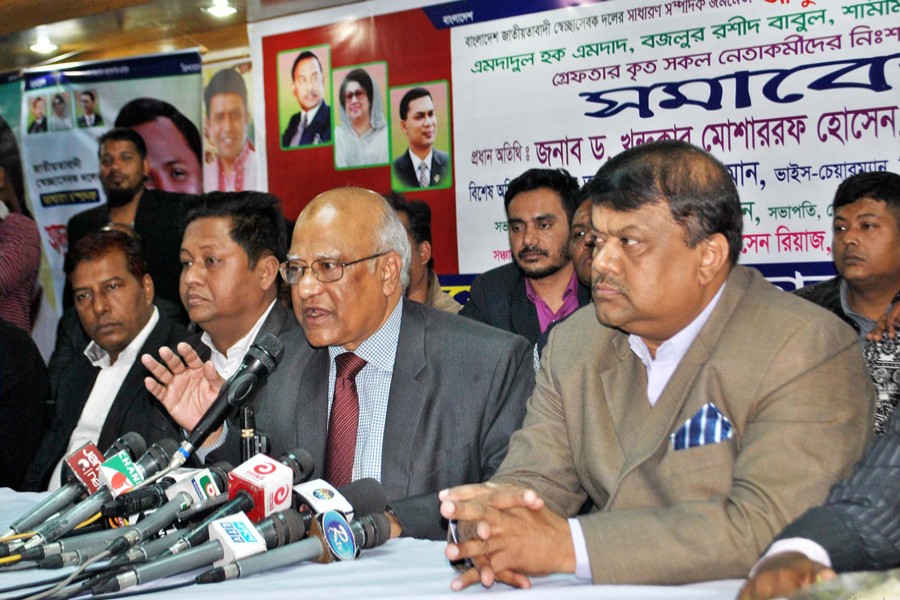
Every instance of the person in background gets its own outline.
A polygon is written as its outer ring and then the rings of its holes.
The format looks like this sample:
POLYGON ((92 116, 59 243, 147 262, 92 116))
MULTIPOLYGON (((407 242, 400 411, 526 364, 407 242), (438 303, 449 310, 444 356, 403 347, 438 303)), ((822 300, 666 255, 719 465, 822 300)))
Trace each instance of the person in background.
POLYGON ((874 429, 877 436, 885 432, 886 425, 900 400, 900 350, 893 341, 885 341, 879 336, 868 339, 878 320, 889 315, 900 298, 900 175, 889 172, 867 172, 850 176, 839 185, 833 201, 833 236, 832 249, 837 276, 824 282, 798 289, 796 294, 833 312, 857 331, 864 357, 876 388, 874 429))
POLYGON ((0 317, 28 332, 32 330, 34 309, 39 292, 38 274, 40 266, 41 246, 39 230, 24 204, 24 189, 21 159, 13 131, 5 121, 0 117, 0 317))
POLYGON ((195 124, 170 103, 155 98, 138 98, 127 103, 116 116, 115 127, 127 127, 137 132, 145 141, 149 166, 146 188, 188 194, 198 194, 203 192, 202 153, 201 136, 195 124))
POLYGON ((228 68, 217 71, 203 92, 206 110, 206 131, 215 148, 214 159, 204 163, 204 190, 209 191, 240 191, 257 189, 258 167, 256 153, 249 138, 250 116, 247 89, 243 77, 235 69, 228 68))
POLYGON ((47 417, 43 412, 49 392, 47 369, 35 344, 28 333, 0 318, 0 487, 23 489, 23 481, 35 450, 44 433, 47 417))
POLYGON ((32 99, 30 113, 31 121, 28 128, 28 134, 44 132, 48 131, 48 125, 46 117, 46 100, 44 96, 39 96, 32 99))
POLYGON ((578 282, 569 251, 569 226, 576 207, 577 181, 562 169, 530 169, 510 182, 504 199, 508 218, 509 240, 513 262, 490 270, 476 277, 472 284, 470 298, 459 314, 525 336, 533 345, 550 324, 566 317, 590 301, 590 291, 578 282))
POLYGON ((330 108, 324 100, 324 76, 321 63, 316 55, 310 51, 303 51, 296 57, 291 70, 293 95, 297 100, 301 110, 292 116, 286 129, 282 135, 281 144, 284 148, 319 144, 331 141, 331 123, 330 108))
POLYGON ((341 125, 335 128, 335 163, 337 167, 348 167, 383 164, 388 163, 388 136, 387 125, 381 97, 378 87, 369 74, 364 69, 358 68, 350 71, 344 79, 340 87, 340 116, 341 125))
POLYGON ((78 127, 85 128, 105 125, 104 121, 100 113, 96 111, 97 98, 95 90, 85 90, 79 93, 79 97, 82 108, 82 116, 78 117, 77 121, 78 127))
POLYGON ((424 188, 447 184, 447 178, 450 166, 450 159, 448 154, 434 147, 437 136, 438 122, 431 93, 425 88, 417 87, 411 89, 404 94, 399 104, 400 129, 408 142, 408 149, 393 161, 394 174, 404 187, 411 188, 419 187, 424 188))
POLYGON ((462 305, 441 289, 440 283, 434 269, 434 260, 432 256, 431 213, 430 207, 424 202, 416 200, 408 200, 401 195, 394 193, 384 197, 396 212, 408 235, 411 249, 410 280, 405 293, 408 299, 450 312, 457 313, 462 309, 462 305))
POLYGON ((52 110, 49 121, 49 127, 51 131, 67 130, 72 128, 72 120, 68 103, 68 94, 58 93, 53 95, 51 100, 52 110))

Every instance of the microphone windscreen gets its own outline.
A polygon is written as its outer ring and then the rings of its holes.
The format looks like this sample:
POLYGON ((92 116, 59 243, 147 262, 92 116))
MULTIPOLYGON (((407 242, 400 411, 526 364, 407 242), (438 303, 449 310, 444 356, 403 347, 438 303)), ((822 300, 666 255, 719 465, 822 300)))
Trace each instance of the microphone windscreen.
POLYGON ((280 547, 294 542, 299 541, 305 537, 307 532, 306 522, 299 512, 291 509, 286 509, 270 515, 267 519, 272 522, 275 535, 274 543, 272 547, 280 547))
POLYGON ((361 478, 337 489, 354 508, 354 514, 358 517, 362 515, 378 513, 382 513, 386 510, 387 504, 386 496, 383 488, 379 482, 373 478, 361 478))
POLYGON ((378 513, 373 513, 363 516, 359 520, 364 529, 366 536, 365 543, 361 546, 366 549, 374 548, 383 544, 390 538, 390 523, 386 515, 382 512, 378 513))
POLYGON ((135 432, 128 432, 119 437, 112 445, 110 449, 105 454, 111 456, 124 449, 128 451, 133 460, 137 459, 147 451, 147 444, 143 436, 135 432), (112 451, 114 447, 116 451, 112 451))
POLYGON ((296 448, 281 455, 280 461, 291 468, 294 474, 294 485, 303 483, 311 479, 315 469, 314 461, 310 453, 306 450, 302 448, 296 448))
POLYGON ((170 438, 165 438, 154 443, 141 458, 139 462, 144 465, 155 464, 156 468, 154 472, 163 468, 168 464, 171 457, 179 449, 179 444, 174 440, 170 438))
POLYGON ((271 372, 284 353, 284 345, 276 336, 270 333, 266 333, 257 340, 248 350, 247 354, 260 361, 265 367, 267 372, 271 372))
POLYGON ((208 467, 213 477, 215 482, 221 493, 226 493, 228 488, 228 473, 233 469, 233 465, 226 461, 220 461, 208 467))

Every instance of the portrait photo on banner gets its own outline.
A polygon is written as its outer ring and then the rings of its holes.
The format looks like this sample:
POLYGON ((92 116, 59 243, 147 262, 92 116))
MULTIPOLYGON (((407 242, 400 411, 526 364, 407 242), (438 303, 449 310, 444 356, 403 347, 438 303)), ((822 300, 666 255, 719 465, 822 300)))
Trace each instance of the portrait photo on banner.
POLYGON ((390 88, 390 118, 392 173, 392 190, 436 189, 450 188, 452 184, 452 151, 449 83, 445 80, 425 82, 390 88))
POLYGON ((388 69, 386 61, 335 68, 332 77, 332 87, 337 93, 337 100, 334 104, 333 114, 334 128, 334 159, 336 169, 357 168, 388 165, 389 141, 386 108, 387 75, 388 69))
POLYGON ((28 125, 27 130, 29 134, 46 132, 48 129, 46 116, 47 100, 45 96, 41 95, 37 96, 32 96, 29 101, 29 107, 28 125))
POLYGON ((332 143, 331 96, 331 66, 330 47, 325 45, 281 51, 277 57, 279 129, 282 150, 328 144, 332 143))

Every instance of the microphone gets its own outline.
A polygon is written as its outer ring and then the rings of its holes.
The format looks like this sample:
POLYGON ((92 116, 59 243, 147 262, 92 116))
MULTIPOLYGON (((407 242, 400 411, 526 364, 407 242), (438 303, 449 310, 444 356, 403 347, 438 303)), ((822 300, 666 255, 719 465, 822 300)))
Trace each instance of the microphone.
MULTIPOLYGON (((213 465, 209 469, 195 470, 193 476, 186 477, 174 485, 165 479, 153 487, 163 485, 166 489, 162 493, 162 501, 157 505, 158 509, 134 525, 105 531, 71 537, 26 550, 22 554, 22 560, 36 560, 51 557, 55 558, 38 565, 42 568, 57 568, 79 564, 85 560, 107 549, 112 549, 112 554, 118 554, 126 550, 132 545, 146 539, 176 520, 179 512, 206 498, 207 492, 217 495, 227 479, 226 473, 217 465, 213 465), (119 538, 127 540, 127 546, 112 548, 109 543, 116 543, 119 538), (210 480, 213 485, 200 485, 206 480, 210 480), (199 489, 203 493, 199 497, 196 492, 199 489), (180 486, 181 490, 175 488, 180 486)), ((144 489, 123 495, 114 501, 122 500, 144 489)), ((149 498, 155 500, 159 497, 153 495, 149 498)), ((112 503, 104 504, 104 509, 112 503)))
MULTIPOLYGON (((100 484, 94 485, 92 489, 88 486, 95 481, 89 474, 96 471, 98 452, 93 444, 86 444, 74 452, 65 459, 67 464, 76 463, 72 472, 74 477, 13 523, 9 525, 9 529, 0 536, 3 538, 28 532, 71 504, 86 491, 93 493, 100 484)), ((116 440, 99 459, 100 463, 105 458, 109 458, 123 450, 128 450, 132 457, 143 455, 147 448, 144 438, 135 432, 125 434, 116 440)), ((5 548, 0 545, 0 556, 6 556, 5 548)))
MULTIPOLYGON (((258 479, 254 481, 241 478, 232 479, 232 474, 248 464, 264 464, 265 455, 257 455, 228 474, 228 482, 229 501, 189 531, 180 535, 178 540, 164 551, 170 554, 176 554, 204 542, 208 539, 208 526, 214 521, 238 512, 246 512, 252 521, 257 521, 273 512, 266 512, 266 507, 276 505, 273 495, 280 493, 281 487, 276 487, 260 485, 258 479), (255 507, 264 507, 258 512, 255 507)), ((291 468, 294 484, 300 484, 311 476, 314 470, 314 462, 308 451, 298 448, 283 454, 280 458, 281 463, 291 468)))
POLYGON ((210 526, 212 539, 196 548, 129 569, 94 585, 91 591, 94 595, 122 590, 132 586, 175 575, 233 557, 244 556, 263 551, 267 546, 275 547, 280 543, 289 543, 300 540, 306 532, 299 514, 289 510, 282 515, 270 517, 255 526, 242 514, 216 521, 210 526))
POLYGON ((227 484, 227 472, 231 467, 229 463, 223 462, 211 466, 207 469, 189 469, 180 473, 174 472, 151 485, 128 492, 103 505, 101 512, 103 516, 115 517, 139 514, 147 510, 156 509, 174 498, 177 493, 183 490, 192 496, 194 503, 198 503, 219 495, 227 484))
POLYGON ((359 518, 350 523, 338 511, 327 511, 317 517, 307 539, 219 566, 199 575, 195 580, 198 584, 213 583, 248 576, 264 571, 290 565, 304 561, 312 560, 322 563, 356 559, 363 548, 367 549, 382 545, 390 538, 390 523, 383 513, 368 514, 359 518))
POLYGON ((284 353, 284 345, 274 334, 267 333, 251 346, 237 371, 224 384, 215 400, 172 458, 169 467, 174 468, 182 466, 196 449, 207 439, 209 435, 222 425, 231 412, 242 407, 248 402, 252 392, 262 377, 273 370, 284 353))
MULTIPOLYGON (((104 503, 112 499, 114 491, 105 485, 86 499, 37 528, 33 536, 23 545, 27 549, 32 548, 58 539, 76 527, 80 523, 98 512, 104 503)), ((177 449, 177 442, 170 439, 164 439, 152 445, 137 462, 133 464, 134 472, 143 479, 159 471, 167 462, 172 453, 177 449)), ((105 465, 111 461, 122 463, 122 453, 120 452, 100 466, 102 471, 105 465)))

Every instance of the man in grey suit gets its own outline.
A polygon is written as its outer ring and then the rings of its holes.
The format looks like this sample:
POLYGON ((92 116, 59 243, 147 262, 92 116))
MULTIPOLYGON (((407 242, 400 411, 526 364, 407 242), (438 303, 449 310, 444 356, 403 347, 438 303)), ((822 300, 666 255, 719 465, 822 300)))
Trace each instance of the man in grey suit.
POLYGON ((878 438, 869 448, 852 475, 833 487, 824 505, 809 510, 782 531, 755 569, 740 595, 741 600, 752 600, 786 596, 799 588, 808 586, 819 580, 833 579, 837 572, 892 569, 900 565, 900 442, 900 416, 895 412, 884 435, 878 438))
POLYGON ((684 142, 666 141, 640 145, 611 158, 585 187, 592 202, 594 307, 584 307, 551 330, 523 427, 512 436, 507 457, 490 483, 443 491, 442 515, 459 521, 463 543, 447 545, 448 559, 471 558, 476 565, 451 583, 452 589, 499 580, 527 588, 530 576, 564 571, 598 583, 674 584, 743 576, 775 532, 810 506, 823 501, 832 483, 845 476, 864 450, 871 413, 871 385, 853 332, 831 313, 778 290, 754 270, 736 265, 742 246, 742 214, 737 191, 727 168, 709 154, 684 142), (594 506, 589 514, 576 516, 588 498, 594 506))
MULTIPOLYGON (((291 248, 280 272, 292 288, 292 304, 301 329, 282 336, 286 352, 257 398, 257 426, 269 433, 274 453, 302 446, 313 455, 317 474, 336 485, 365 476, 380 479, 391 506, 392 534, 441 539, 446 533, 438 510, 437 491, 446 486, 480 481, 494 473, 506 452, 509 435, 521 424, 526 398, 533 386, 530 345, 523 338, 401 298, 409 276, 410 249, 407 235, 394 210, 376 193, 356 188, 343 188, 324 193, 307 205, 296 222, 291 248), (343 362, 362 361, 355 377, 342 375, 343 362), (347 403, 347 387, 355 389, 356 398, 347 403)), ((166 365, 147 361, 159 383, 148 386, 186 429, 194 426, 223 383, 207 366, 200 377, 204 364, 185 347, 179 346, 188 368, 170 353, 163 355, 166 365)))
POLYGON ((426 88, 416 87, 405 93, 401 100, 399 107, 400 124, 401 130, 408 140, 408 150, 398 157, 393 164, 394 174, 405 188, 442 186, 446 187, 451 184, 447 178, 450 163, 448 154, 434 148, 438 123, 431 94, 426 88))

